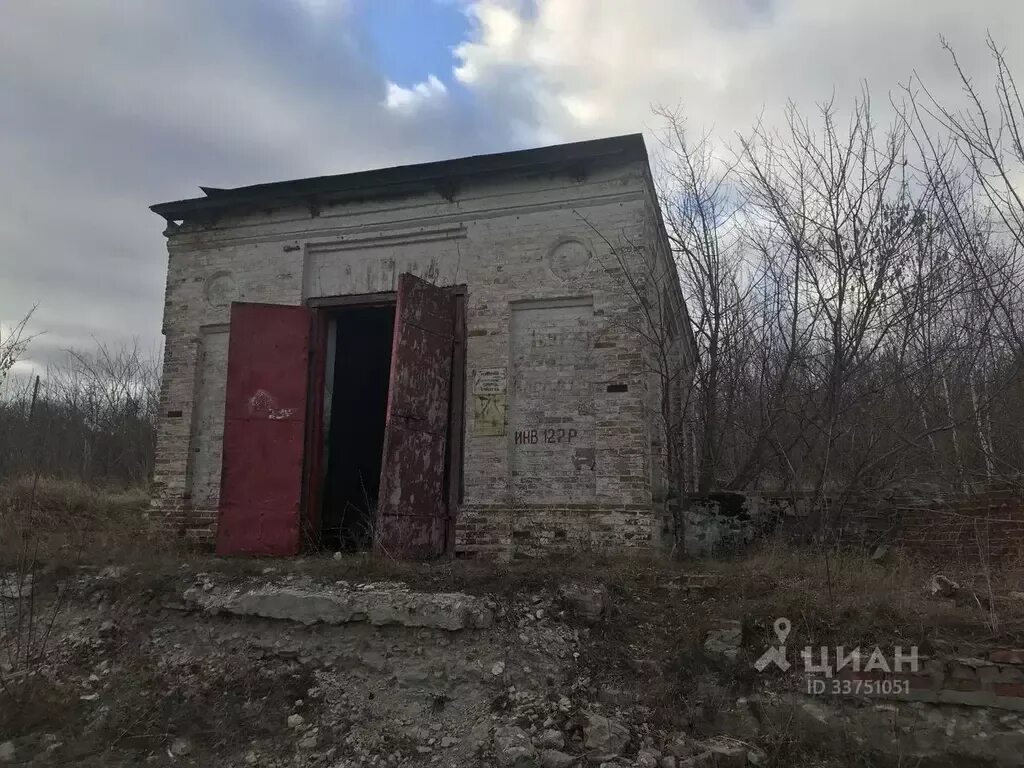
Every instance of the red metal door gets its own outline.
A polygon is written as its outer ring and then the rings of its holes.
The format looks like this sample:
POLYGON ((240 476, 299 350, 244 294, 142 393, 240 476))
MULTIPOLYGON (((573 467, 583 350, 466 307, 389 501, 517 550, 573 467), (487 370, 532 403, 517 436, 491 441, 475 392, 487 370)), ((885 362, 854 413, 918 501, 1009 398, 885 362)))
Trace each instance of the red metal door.
POLYGON ((455 300, 450 290, 437 287, 409 274, 401 274, 399 278, 384 445, 374 545, 380 554, 396 557, 428 557, 440 555, 445 551, 446 514, 445 459, 452 366, 455 300))
POLYGON ((293 555, 299 552, 305 421, 306 417, 310 319, 309 310, 299 306, 234 303, 231 308, 223 445, 223 459, 216 549, 218 554, 250 554, 293 555))

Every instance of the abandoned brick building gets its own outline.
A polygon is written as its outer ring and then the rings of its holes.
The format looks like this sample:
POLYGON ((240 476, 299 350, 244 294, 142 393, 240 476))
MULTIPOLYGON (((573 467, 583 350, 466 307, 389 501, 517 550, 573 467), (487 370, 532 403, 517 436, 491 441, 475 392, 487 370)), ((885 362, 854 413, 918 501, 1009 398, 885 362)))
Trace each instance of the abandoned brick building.
POLYGON ((682 407, 696 352, 640 134, 535 149, 231 189, 203 188, 204 196, 151 207, 167 220, 169 262, 163 325, 166 347, 153 502, 155 520, 169 533, 215 544, 219 553, 292 554, 309 547, 352 549, 374 546, 383 553, 415 556, 535 553, 556 549, 648 547, 659 541, 668 473, 663 404, 682 407), (661 376, 668 359, 673 377, 661 376))

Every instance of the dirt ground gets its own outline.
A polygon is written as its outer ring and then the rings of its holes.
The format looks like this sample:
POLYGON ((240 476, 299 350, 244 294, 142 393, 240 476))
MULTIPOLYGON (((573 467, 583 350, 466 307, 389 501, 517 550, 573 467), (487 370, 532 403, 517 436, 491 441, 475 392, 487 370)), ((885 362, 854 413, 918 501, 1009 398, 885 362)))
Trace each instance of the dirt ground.
MULTIPOLYGON (((0 648, 0 763, 32 765, 404 766, 593 765, 594 723, 604 716, 622 725, 627 735, 604 765, 898 765, 869 749, 843 753, 792 728, 753 722, 749 703, 791 684, 784 675, 756 674, 749 661, 773 641, 773 622, 782 615, 792 620, 791 645, 969 646, 978 642, 1024 648, 1024 598, 1017 563, 991 569, 922 562, 897 553, 880 563, 863 553, 837 553, 766 543, 745 557, 724 561, 674 561, 594 555, 504 563, 459 561, 414 564, 385 562, 364 556, 229 560, 157 546, 139 525, 131 542, 81 526, 75 536, 27 535, 25 527, 9 528, 0 550, 0 572, 6 580, 0 648), (331 626, 203 610, 184 600, 185 592, 237 594, 267 588, 313 593, 338 587, 463 595, 486 602, 495 617, 488 627, 453 630, 352 621, 331 626), (743 629, 738 658, 725 657, 704 647, 708 632, 730 620, 743 629), (938 569, 964 587, 955 599, 930 596, 928 584, 938 569), (738 763, 727 748, 701 763, 716 736, 741 745, 738 763), (521 755, 511 743, 522 732, 529 742, 521 755)), ((999 727, 1024 731, 1024 722, 1009 718, 999 727)), ((115 518, 134 513, 129 503, 115 518)))

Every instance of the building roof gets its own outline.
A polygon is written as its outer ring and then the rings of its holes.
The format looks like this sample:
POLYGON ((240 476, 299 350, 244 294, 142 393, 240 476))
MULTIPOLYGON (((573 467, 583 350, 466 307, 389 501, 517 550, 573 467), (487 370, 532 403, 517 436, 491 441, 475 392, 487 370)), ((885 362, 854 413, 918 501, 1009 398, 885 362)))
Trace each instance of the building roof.
POLYGON ((230 189, 200 187, 206 196, 152 205, 151 210, 171 222, 195 218, 209 218, 224 214, 298 203, 313 205, 403 196, 431 191, 453 198, 461 183, 482 177, 525 177, 566 173, 582 176, 599 167, 648 159, 641 133, 620 136, 528 149, 335 175, 261 184, 230 189))

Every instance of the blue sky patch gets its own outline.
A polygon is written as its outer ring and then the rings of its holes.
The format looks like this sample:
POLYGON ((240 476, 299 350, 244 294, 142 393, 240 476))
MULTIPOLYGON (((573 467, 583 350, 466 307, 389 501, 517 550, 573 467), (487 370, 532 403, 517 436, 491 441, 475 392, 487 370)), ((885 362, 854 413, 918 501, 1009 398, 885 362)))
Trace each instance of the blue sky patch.
POLYGON ((447 85, 451 85, 453 68, 455 61, 451 49, 467 37, 470 22, 457 3, 447 0, 361 0, 355 5, 354 22, 365 29, 371 54, 377 59, 378 67, 387 78, 401 86, 408 87, 426 79, 429 74, 434 74, 447 85))

